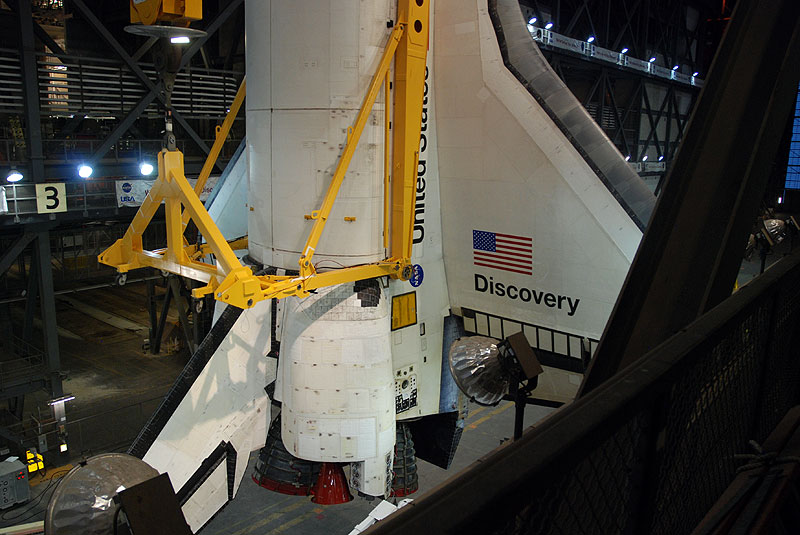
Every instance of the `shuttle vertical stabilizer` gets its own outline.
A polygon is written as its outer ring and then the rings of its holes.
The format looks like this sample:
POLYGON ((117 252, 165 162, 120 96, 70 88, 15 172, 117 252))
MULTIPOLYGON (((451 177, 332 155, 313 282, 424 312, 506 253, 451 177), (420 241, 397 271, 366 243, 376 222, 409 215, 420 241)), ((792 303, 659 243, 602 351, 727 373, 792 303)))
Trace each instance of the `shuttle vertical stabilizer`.
MULTIPOLYGON (((436 116, 441 187, 444 255, 451 306, 464 317, 466 330, 501 338, 523 329, 533 346, 558 356, 579 357, 586 341, 599 339, 643 234, 635 217, 587 154, 593 149, 576 143, 573 135, 559 124, 506 66, 490 11, 500 4, 513 11, 512 2, 503 0, 436 0, 434 79, 437 87, 436 116)), ((598 144, 604 144, 605 168, 616 168, 645 211, 654 199, 564 85, 553 84, 558 90, 550 102, 574 102, 579 109, 566 106, 571 112, 568 122, 576 128, 591 129, 598 144)), ((539 76, 556 76, 542 59, 539 76)), ((524 31, 525 24, 517 4, 518 20, 513 21, 524 31)), ((541 54, 529 34, 530 54, 541 54)))

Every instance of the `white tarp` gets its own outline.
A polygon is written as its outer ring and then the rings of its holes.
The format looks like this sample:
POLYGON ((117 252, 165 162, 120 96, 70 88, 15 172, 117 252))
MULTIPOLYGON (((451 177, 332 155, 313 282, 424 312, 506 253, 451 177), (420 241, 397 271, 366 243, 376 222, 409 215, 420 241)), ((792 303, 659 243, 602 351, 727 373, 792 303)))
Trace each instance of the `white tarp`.
MULTIPOLYGON (((116 181, 116 194, 118 207, 128 206, 129 207, 135 207, 140 206, 154 184, 155 179, 151 180, 120 180, 116 181)), ((200 196, 200 201, 205 201, 213 189, 219 177, 217 176, 211 176, 207 181, 200 196)), ((195 186, 197 179, 192 178, 188 179, 191 186, 195 186)))
POLYGON ((5 188, 1 186, 0 187, 0 214, 4 214, 8 212, 7 200, 6 195, 5 188))

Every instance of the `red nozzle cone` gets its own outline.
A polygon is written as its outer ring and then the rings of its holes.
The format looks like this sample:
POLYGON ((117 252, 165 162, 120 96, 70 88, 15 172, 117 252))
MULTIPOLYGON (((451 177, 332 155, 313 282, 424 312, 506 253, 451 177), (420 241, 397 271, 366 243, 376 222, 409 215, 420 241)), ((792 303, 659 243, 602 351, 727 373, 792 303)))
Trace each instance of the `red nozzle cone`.
POLYGON ((323 462, 320 469, 319 476, 316 483, 312 488, 313 497, 312 502, 325 505, 329 505, 346 503, 352 500, 353 498, 348 489, 348 484, 341 463, 323 462))

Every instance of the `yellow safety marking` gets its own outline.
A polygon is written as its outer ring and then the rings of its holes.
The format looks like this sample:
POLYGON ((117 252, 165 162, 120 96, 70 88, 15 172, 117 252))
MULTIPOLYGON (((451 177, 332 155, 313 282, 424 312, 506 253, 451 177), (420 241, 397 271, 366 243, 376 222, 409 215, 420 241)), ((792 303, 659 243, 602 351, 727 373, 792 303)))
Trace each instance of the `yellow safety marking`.
POLYGON ((273 513, 238 531, 231 535, 241 535, 249 533, 253 533, 256 529, 266 525, 288 513, 305 505, 309 505, 309 502, 304 500, 296 503, 287 507, 281 511, 273 513))
POLYGON ((485 416, 468 425, 465 430, 475 429, 477 426, 495 416, 508 409, 509 408, 514 406, 514 402, 509 402, 504 405, 502 405, 485 416))
POLYGON ((284 502, 278 501, 266 506, 259 509, 257 513, 249 516, 244 517, 243 520, 238 521, 231 523, 228 527, 229 531, 230 530, 234 529, 244 524, 248 524, 252 522, 254 518, 260 518, 262 514, 269 510, 284 504, 284 502))
POLYGON ((487 406, 481 406, 476 409, 470 409, 467 418, 468 420, 477 415, 491 407, 487 406))
POLYGON ((301 515, 270 531, 267 535, 271 535, 281 533, 298 524, 304 521, 317 514, 315 511, 311 511, 311 512, 301 515))
POLYGON ((260 518, 266 511, 274 508, 280 506, 284 505, 284 502, 279 501, 271 504, 267 506, 260 508, 256 514, 250 516, 244 517, 244 519, 240 521, 234 522, 229 526, 228 525, 229 529, 237 528, 243 524, 250 524, 254 518, 260 518))

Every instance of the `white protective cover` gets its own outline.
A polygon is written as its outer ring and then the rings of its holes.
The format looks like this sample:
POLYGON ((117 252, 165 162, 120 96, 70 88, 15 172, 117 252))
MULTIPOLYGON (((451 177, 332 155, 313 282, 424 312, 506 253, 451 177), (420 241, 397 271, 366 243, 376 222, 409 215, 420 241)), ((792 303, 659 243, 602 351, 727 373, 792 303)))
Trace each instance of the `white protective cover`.
POLYGON ((372 292, 355 293, 353 282, 319 290, 316 294, 301 300, 293 297, 286 299, 285 328, 282 339, 280 362, 282 401, 282 439, 287 450, 297 457, 318 461, 358 463, 351 472, 350 485, 371 496, 387 495, 395 436, 394 394, 389 336, 390 327, 389 308, 385 294, 376 284, 372 292))
MULTIPOLYGON (((352 125, 391 29, 386 24, 396 8, 396 0, 279 1, 260 0, 248 2, 246 8, 248 97, 247 106, 249 173, 249 254, 264 264, 285 269, 298 269, 298 258, 314 222, 304 217, 320 207, 346 140, 348 127, 352 125)), ((382 259, 384 109, 382 92, 369 118, 315 255, 315 263, 327 259, 327 267, 365 263, 382 259), (356 221, 346 222, 344 217, 354 217, 356 221)))
MULTIPOLYGON (((441 187, 444 258, 451 305, 459 312, 462 306, 522 322, 595 339, 601 335, 639 243, 641 232, 569 141, 504 64, 485 0, 437 0, 435 4, 434 77, 437 90, 436 119, 441 187), (530 238, 532 245, 531 275, 475 265, 473 230, 530 238)), ((525 333, 535 346, 536 334, 525 333)))
MULTIPOLYGON (((262 301, 252 309, 244 310, 144 457, 144 461, 160 472, 168 472, 176 492, 199 467, 203 460, 223 441, 231 442, 237 451, 234 493, 238 490, 248 462, 250 452, 264 446, 271 405, 263 387, 275 379, 276 370, 275 359, 266 356, 270 349, 270 301, 262 301)), ((228 500, 226 463, 224 461, 183 507, 183 512, 193 532, 197 532, 228 500)))

